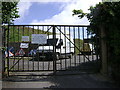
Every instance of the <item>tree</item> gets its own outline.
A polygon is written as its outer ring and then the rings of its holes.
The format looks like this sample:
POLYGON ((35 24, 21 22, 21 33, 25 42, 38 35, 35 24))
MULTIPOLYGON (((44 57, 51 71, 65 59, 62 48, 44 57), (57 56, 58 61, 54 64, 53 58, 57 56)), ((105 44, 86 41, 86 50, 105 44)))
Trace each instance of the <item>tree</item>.
POLYGON ((112 72, 112 74, 116 79, 116 80, 120 81, 120 55, 119 57, 120 53, 120 2, 103 2, 98 4, 94 7, 91 6, 90 9, 89 7, 90 13, 85 13, 81 10, 73 10, 73 15, 78 15, 79 18, 84 18, 82 17, 86 16, 90 22, 90 27, 89 29, 90 33, 91 33, 99 34, 101 26, 102 27, 104 27, 104 31, 106 35, 107 36, 103 39, 107 41, 107 45, 109 54, 108 58, 109 60, 109 64, 112 69, 111 74, 112 72), (97 33, 96 32, 97 30, 97 33))
MULTIPOLYGON (((0 12, 1 18, 0 16, 0 21, 1 23, 0 24, 13 24, 14 19, 19 17, 17 9, 18 9, 17 6, 18 2, 12 1, 14 0, 9 0, 9 2, 1 2, 0 0, 0 6, 3 6, 1 8, 2 10, 0 12)), ((1 52, 0 57, 0 63, 2 64, 0 68, 2 68, 2 70, 0 72, 2 72, 3 76, 2 74, 3 78, 5 75, 4 71, 5 73, 5 59, 4 55, 5 57, 4 53, 5 55, 4 51, 6 50, 5 45, 5 36, 4 36, 6 32, 5 33, 6 29, 5 31, 6 26, 1 27, 3 28, 0 27, 1 31, 0 29, 0 54, 1 52)))
POLYGON ((19 17, 18 13, 17 9, 18 10, 17 6, 18 2, 10 1, 12 2, 2 2, 2 24, 13 24, 14 19, 15 19, 19 17))

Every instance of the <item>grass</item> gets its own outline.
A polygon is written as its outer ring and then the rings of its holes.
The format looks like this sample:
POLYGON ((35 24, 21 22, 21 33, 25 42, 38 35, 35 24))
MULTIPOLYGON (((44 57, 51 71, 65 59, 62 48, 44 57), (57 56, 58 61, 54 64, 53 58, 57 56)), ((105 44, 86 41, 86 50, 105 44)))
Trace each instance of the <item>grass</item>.
POLYGON ((83 46, 83 40, 79 39, 74 39, 75 47, 76 45, 75 49, 75 53, 78 54, 79 54, 81 49, 83 46), (76 47, 77 47, 77 48, 76 49, 76 47), (78 51, 78 49, 79 49, 79 50, 78 51))
POLYGON ((34 34, 47 34, 51 35, 53 33, 51 32, 47 32, 40 29, 36 29, 31 27, 26 27, 18 26, 20 27, 16 26, 10 26, 9 28, 9 32, 6 32, 6 35, 10 34, 9 35, 9 42, 21 42, 22 40, 22 36, 29 36, 29 37, 31 41, 31 35, 34 34))

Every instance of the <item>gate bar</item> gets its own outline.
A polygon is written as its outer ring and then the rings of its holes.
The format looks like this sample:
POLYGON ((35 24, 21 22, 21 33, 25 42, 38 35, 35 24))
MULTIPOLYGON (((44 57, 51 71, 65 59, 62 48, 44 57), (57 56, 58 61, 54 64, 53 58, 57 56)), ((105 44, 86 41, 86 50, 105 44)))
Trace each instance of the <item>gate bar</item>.
MULTIPOLYGON (((71 41, 61 30, 57 27, 56 27, 68 40, 81 52, 77 46, 72 42, 71 41)), ((87 58, 85 54, 82 55, 84 55, 87 60, 88 58, 88 61, 90 61, 88 57, 87 58)))
MULTIPOLYGON (((53 62, 53 66, 54 76, 56 73, 56 47, 55 43, 54 43, 53 44, 53 54, 54 52, 53 56, 54 54, 53 62)), ((56 33, 55 26, 53 26, 53 38, 54 42, 55 42, 56 37, 56 33)))
MULTIPOLYGON (((7 48, 7 56, 8 54, 7 61, 7 73, 9 77, 9 50, 7 48)), ((7 47, 9 47, 9 28, 10 28, 8 24, 8 28, 7 37, 7 47)))
POLYGON ((51 27, 56 26, 54 27, 59 26, 65 27, 63 26, 67 27, 71 26, 72 27, 89 27, 89 25, 43 25, 45 24, 41 25, 34 25, 30 24, 32 25, 8 25, 11 26, 53 26, 51 27))

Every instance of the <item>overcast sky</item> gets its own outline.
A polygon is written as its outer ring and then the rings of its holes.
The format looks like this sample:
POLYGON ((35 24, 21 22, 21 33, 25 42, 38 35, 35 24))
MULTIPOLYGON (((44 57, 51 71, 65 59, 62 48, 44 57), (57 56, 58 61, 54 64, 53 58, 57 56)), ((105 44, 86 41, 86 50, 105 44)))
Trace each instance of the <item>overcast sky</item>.
POLYGON ((18 5, 19 10, 20 18, 15 20, 15 24, 69 24, 73 25, 75 24, 88 25, 89 23, 87 19, 88 18, 78 19, 77 15, 76 17, 75 15, 73 18, 72 14, 72 10, 75 9, 81 9, 85 12, 88 12, 88 8, 91 6, 96 6, 94 5, 98 3, 102 1, 100 0, 20 0, 19 4, 18 5))

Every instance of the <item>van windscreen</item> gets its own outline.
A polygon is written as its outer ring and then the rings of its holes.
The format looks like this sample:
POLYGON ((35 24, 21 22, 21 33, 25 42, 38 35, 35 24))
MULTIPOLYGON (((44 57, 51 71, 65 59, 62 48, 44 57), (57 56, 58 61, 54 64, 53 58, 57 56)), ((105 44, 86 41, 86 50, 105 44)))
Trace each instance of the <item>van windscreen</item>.
POLYGON ((47 39, 47 45, 50 46, 54 45, 54 42, 56 46, 58 39, 53 40, 55 39, 47 39))

